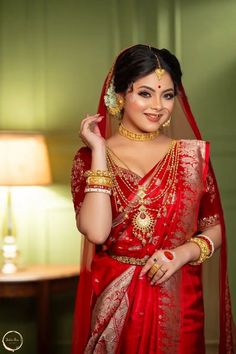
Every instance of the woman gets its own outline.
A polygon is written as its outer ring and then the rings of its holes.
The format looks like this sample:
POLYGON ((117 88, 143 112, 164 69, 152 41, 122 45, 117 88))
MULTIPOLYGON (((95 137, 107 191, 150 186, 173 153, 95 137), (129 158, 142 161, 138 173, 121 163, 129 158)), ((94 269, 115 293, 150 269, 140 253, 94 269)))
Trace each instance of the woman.
POLYGON ((213 172, 209 162, 209 144, 200 139, 200 134, 190 110, 181 82, 181 70, 178 60, 166 49, 158 49, 144 45, 136 45, 123 51, 117 58, 105 82, 97 114, 82 119, 80 135, 87 147, 81 148, 75 156, 72 173, 72 190, 78 229, 85 237, 84 253, 76 308, 73 347, 73 353, 138 353, 205 354, 203 293, 201 275, 202 265, 222 244, 221 261, 221 328, 220 353, 233 353, 231 337, 231 314, 226 269, 226 251, 223 218, 219 196, 213 172), (119 127, 115 133, 108 137, 108 115, 119 120, 119 127), (175 133, 179 130, 183 139, 186 129, 196 136, 198 140, 174 139, 175 133), (173 135, 164 134, 170 122, 173 135))

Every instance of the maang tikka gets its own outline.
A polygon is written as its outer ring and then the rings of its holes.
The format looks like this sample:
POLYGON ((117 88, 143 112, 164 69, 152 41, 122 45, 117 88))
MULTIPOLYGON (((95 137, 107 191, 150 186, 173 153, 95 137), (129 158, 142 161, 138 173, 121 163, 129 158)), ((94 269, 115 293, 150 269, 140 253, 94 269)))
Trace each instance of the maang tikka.
POLYGON ((157 59, 157 64, 158 66, 156 70, 155 68, 155 72, 157 76, 158 80, 159 81, 160 81, 165 72, 165 69, 162 68, 160 62, 160 61, 157 55, 155 53, 156 61, 157 59))

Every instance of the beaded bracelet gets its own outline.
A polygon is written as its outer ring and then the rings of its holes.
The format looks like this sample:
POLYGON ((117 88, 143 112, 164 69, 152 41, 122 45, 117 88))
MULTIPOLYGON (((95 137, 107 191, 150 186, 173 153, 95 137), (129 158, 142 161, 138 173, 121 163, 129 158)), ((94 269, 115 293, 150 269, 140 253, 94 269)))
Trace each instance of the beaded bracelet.
POLYGON ((86 186, 84 192, 86 193, 95 192, 107 194, 111 196, 111 190, 107 189, 100 188, 90 187, 86 186))
POLYGON ((109 187, 105 185, 101 185, 91 184, 92 185, 87 185, 86 188, 96 188, 110 190, 111 191, 112 190, 111 187, 109 187))
POLYGON ((209 258, 209 253, 210 255, 211 251, 206 240, 197 237, 193 237, 189 239, 188 242, 193 242, 197 244, 199 246, 200 250, 200 254, 199 258, 195 261, 190 262, 189 264, 192 265, 198 265, 202 263, 208 258, 209 258))

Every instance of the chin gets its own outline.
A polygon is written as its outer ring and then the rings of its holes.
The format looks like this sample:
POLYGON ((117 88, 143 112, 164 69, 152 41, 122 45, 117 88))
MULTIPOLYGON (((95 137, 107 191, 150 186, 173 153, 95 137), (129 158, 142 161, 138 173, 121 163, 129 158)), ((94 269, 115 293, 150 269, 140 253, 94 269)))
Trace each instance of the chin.
POLYGON ((147 132, 148 133, 158 131, 156 130, 160 129, 160 124, 158 123, 148 123, 150 124, 146 124, 145 128, 144 126, 143 129, 142 128, 143 132, 147 132))

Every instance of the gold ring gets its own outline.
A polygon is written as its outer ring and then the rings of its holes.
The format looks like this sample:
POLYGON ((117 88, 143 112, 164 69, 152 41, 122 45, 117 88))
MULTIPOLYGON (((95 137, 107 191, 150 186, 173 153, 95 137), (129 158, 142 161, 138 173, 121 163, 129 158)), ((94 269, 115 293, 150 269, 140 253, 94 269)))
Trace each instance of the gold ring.
POLYGON ((150 277, 153 277, 161 267, 161 265, 159 265, 155 263, 154 263, 152 267, 150 268, 149 273, 148 273, 150 277))

